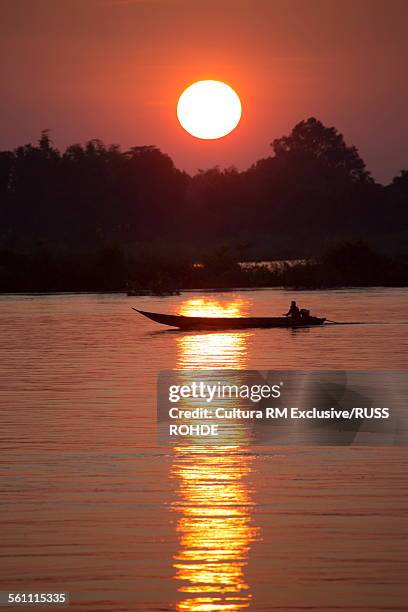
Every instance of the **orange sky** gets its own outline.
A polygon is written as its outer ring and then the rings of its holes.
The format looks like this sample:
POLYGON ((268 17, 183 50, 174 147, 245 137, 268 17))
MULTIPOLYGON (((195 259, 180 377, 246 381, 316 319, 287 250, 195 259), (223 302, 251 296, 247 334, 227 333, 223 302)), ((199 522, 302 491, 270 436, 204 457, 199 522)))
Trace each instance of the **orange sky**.
POLYGON ((59 147, 96 137, 127 147, 142 144, 155 144, 171 155, 177 165, 190 171, 216 165, 246 167, 259 158, 269 154, 271 140, 289 132, 295 123, 312 115, 341 130, 349 143, 357 145, 369 168, 380 181, 387 181, 403 167, 408 168, 408 123, 406 113, 408 85, 406 64, 408 57, 408 1, 401 0, 2 0, 0 27, 1 81, 0 114, 1 119, 0 148, 11 147, 37 139, 41 129, 50 128, 55 142, 59 147), (190 136, 178 125, 176 114, 177 97, 190 82, 207 78, 224 80, 236 89, 243 103, 243 117, 239 128, 225 139, 203 142, 190 136))

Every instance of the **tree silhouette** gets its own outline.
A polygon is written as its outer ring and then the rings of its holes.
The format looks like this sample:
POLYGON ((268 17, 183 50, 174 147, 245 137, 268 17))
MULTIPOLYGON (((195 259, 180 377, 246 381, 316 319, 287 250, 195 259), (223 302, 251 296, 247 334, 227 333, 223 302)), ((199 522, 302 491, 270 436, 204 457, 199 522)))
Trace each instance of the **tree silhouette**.
POLYGON ((73 144, 61 153, 53 144, 48 130, 43 131, 38 142, 18 147, 12 151, 0 151, 0 248, 13 249, 17 253, 33 251, 39 240, 47 245, 48 252, 69 253, 95 253, 119 244, 125 252, 158 254, 187 253, 195 259, 224 245, 247 244, 246 257, 272 258, 301 257, 317 253, 326 241, 338 239, 369 239, 395 249, 406 243, 408 216, 408 171, 404 171, 386 187, 375 183, 355 147, 346 144, 344 137, 333 127, 327 127, 315 118, 309 118, 297 124, 289 134, 273 141, 271 156, 259 160, 246 170, 212 168, 190 176, 176 168, 171 158, 154 145, 135 146, 123 152, 118 145, 107 145, 97 138, 82 144, 73 144))
POLYGON ((337 176, 345 180, 349 179, 354 182, 359 183, 374 182, 355 146, 347 146, 342 135, 333 127, 325 127, 323 123, 312 117, 299 123, 293 129, 290 135, 273 141, 272 146, 276 158, 285 160, 287 164, 291 158, 296 165, 314 166, 317 171, 327 175, 337 176))

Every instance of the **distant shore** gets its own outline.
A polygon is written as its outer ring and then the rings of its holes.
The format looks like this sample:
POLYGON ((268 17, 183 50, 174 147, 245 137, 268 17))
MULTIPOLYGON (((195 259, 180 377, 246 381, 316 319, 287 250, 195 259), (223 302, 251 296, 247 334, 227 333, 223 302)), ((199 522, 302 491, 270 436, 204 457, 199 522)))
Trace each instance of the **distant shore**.
MULTIPOLYGON (((179 295, 190 294, 209 294, 232 293, 253 292, 273 290, 283 290, 292 292, 313 291, 322 291, 359 289, 363 290, 376 289, 401 289, 408 288, 408 286, 386 286, 382 285, 364 286, 346 286, 326 287, 318 288, 304 287, 300 288, 280 286, 250 287, 231 287, 185 289, 180 290, 179 295)), ((47 296, 92 295, 120 295, 128 297, 130 299, 140 297, 148 297, 165 298, 170 296, 164 295, 158 295, 153 293, 149 293, 143 296, 128 296, 126 291, 14 291, 12 292, 1 292, 0 297, 26 296, 31 297, 47 296)))
POLYGON ((224 291, 281 287, 293 290, 312 289, 334 289, 344 287, 408 287, 408 256, 391 257, 375 250, 365 242, 345 242, 332 245, 320 256, 309 260, 239 263, 227 249, 221 249, 204 257, 199 263, 186 260, 167 258, 143 260, 128 256, 118 247, 107 247, 94 253, 57 255, 42 247, 29 254, 20 254, 9 252, 0 252, 0 293, 48 293, 69 292, 74 293, 113 292, 163 296, 176 294, 181 291, 224 291))

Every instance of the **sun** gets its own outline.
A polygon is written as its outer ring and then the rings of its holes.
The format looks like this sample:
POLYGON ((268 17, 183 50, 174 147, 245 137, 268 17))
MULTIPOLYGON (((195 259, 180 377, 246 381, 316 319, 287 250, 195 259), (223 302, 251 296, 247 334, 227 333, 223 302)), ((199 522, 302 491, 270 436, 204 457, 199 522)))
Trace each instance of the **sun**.
POLYGON ((235 129, 241 119, 242 109, 240 99, 236 92, 224 82, 213 80, 202 80, 194 83, 184 90, 179 99, 177 107, 177 116, 183 128, 193 136, 202 139, 217 139, 225 136, 235 129))

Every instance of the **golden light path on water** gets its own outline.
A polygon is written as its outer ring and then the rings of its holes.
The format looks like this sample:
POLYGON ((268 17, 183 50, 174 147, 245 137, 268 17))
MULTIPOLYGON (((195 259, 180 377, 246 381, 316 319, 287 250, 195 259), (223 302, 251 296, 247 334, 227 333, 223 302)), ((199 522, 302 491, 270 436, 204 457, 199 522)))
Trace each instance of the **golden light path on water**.
MULTIPOLYGON (((202 369, 221 368, 244 369, 246 361, 247 347, 247 341, 250 331, 235 332, 190 333, 182 335, 177 339, 177 369, 202 369)), ((246 310, 246 304, 243 300, 232 299, 224 303, 213 299, 193 298, 181 303, 180 314, 187 316, 228 317, 242 316, 246 310)))
POLYGON ((238 611, 248 607, 251 598, 250 589, 244 574, 252 541, 257 538, 258 531, 251 518, 251 510, 254 504, 246 479, 251 471, 252 457, 242 455, 242 447, 187 447, 174 447, 175 455, 171 475, 178 480, 177 500, 172 507, 181 514, 177 524, 179 539, 179 548, 174 561, 176 572, 175 579, 182 582, 179 592, 189 595, 178 602, 177 610, 181 612, 214 612, 218 610, 238 611))
MULTIPOLYGON (((250 587, 244 575, 252 542, 260 536, 252 518, 254 503, 252 498, 251 477, 253 457, 247 453, 248 433, 245 424, 238 424, 234 430, 234 445, 216 446, 195 446, 181 445, 173 447, 174 457, 170 476, 177 480, 177 498, 171 508, 179 514, 177 525, 179 548, 174 558, 175 578, 182 598, 177 605, 178 612, 237 612, 249 607, 251 599, 250 587)), ((178 369, 244 369, 246 364, 248 332, 184 334, 177 338, 178 369)), ((180 313, 192 316, 239 316, 245 309, 245 303, 240 300, 232 300, 226 303, 202 299, 190 299, 183 303, 180 313)))
POLYGON ((179 310, 179 314, 186 316, 217 317, 232 317, 243 316, 246 312, 246 302, 241 299, 231 299, 226 302, 222 302, 218 300, 201 298, 193 298, 183 301, 179 310))

